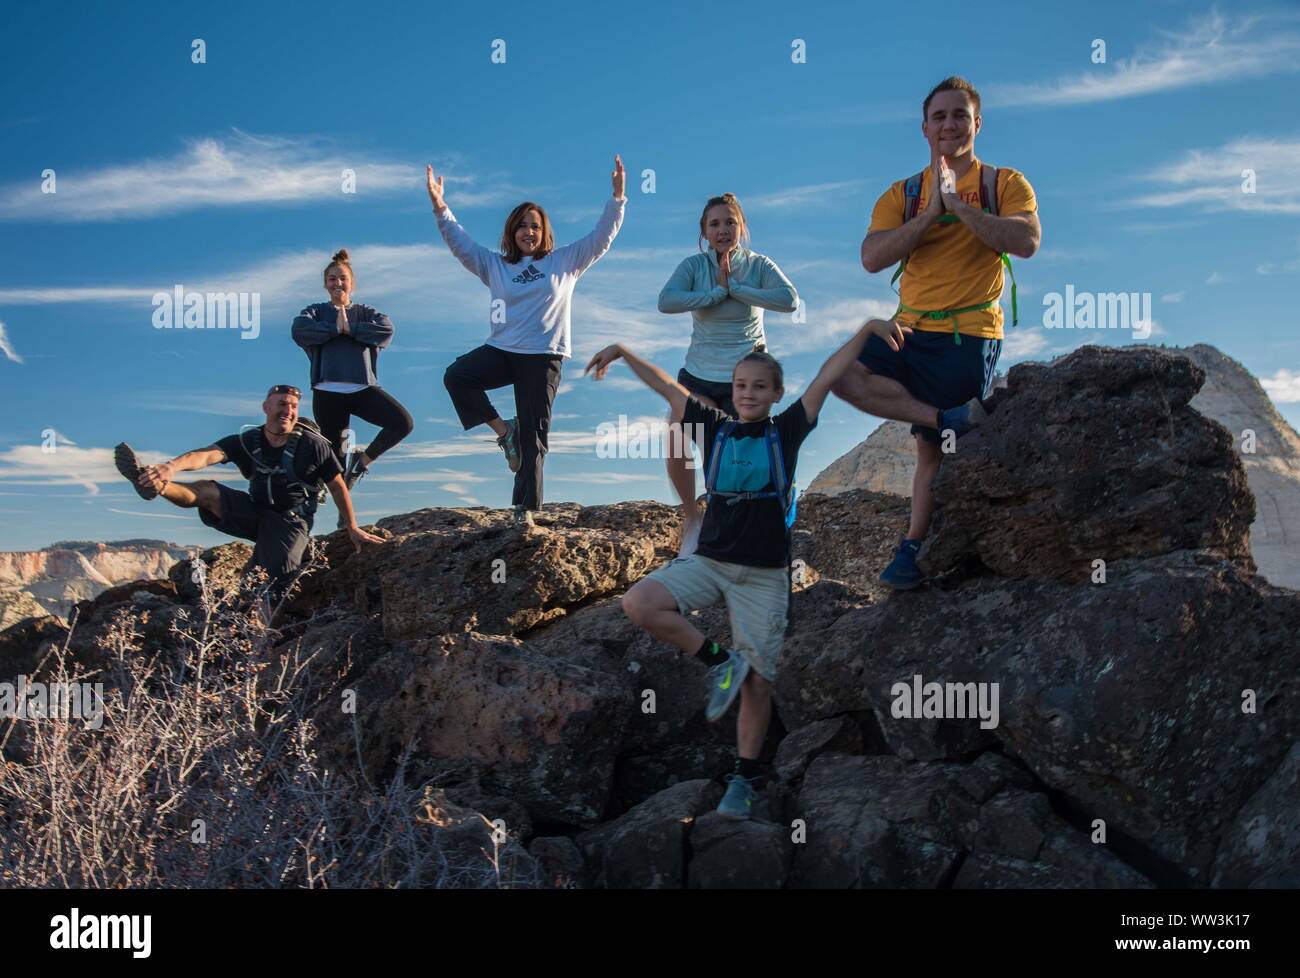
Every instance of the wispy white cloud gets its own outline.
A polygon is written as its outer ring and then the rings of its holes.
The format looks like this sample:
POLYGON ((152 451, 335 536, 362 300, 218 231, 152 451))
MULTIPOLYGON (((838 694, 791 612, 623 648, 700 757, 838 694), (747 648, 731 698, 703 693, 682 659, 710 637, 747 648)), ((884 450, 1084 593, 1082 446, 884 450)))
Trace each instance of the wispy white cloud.
POLYGON ((1286 369, 1278 369, 1272 377, 1260 378, 1261 385, 1275 403, 1300 403, 1300 371, 1294 371, 1286 369))
POLYGON ((772 349, 780 351, 781 357, 811 352, 823 353, 828 356, 869 319, 890 319, 897 309, 897 301, 871 299, 842 299, 827 304, 811 300, 805 305, 806 322, 796 323, 784 318, 766 326, 772 349))
POLYGON ((858 190, 866 184, 864 180, 849 180, 797 186, 766 193, 746 196, 743 206, 748 210, 778 210, 813 206, 830 202, 858 190))
POLYGON ((581 482, 585 484, 600 484, 611 485, 651 481, 656 482, 664 482, 665 476, 663 470, 655 473, 640 474, 612 472, 591 472, 548 475, 547 482, 581 482))
POLYGON ((107 166, 96 170, 59 172, 55 193, 44 193, 35 179, 0 187, 0 220, 93 221, 147 218, 203 208, 316 201, 329 196, 344 198, 344 170, 353 170, 357 196, 405 191, 414 196, 419 193, 423 167, 374 159, 362 152, 349 152, 316 140, 254 135, 235 130, 230 137, 197 139, 176 155, 107 166))
POLYGON ((1185 291, 1178 291, 1180 292, 1171 293, 1160 296, 1159 302, 1172 304, 1182 302, 1185 296, 1185 291))
POLYGON ((1005 331, 1000 363, 1008 364, 1038 357, 1046 351, 1049 345, 1046 333, 1042 329, 1017 327, 1005 331))
POLYGON ((1232 20, 1213 10, 1178 31, 1161 31, 1156 39, 1141 46, 1132 58, 1109 58, 1106 64, 1094 64, 1086 71, 1040 83, 987 85, 985 101, 994 105, 1047 106, 1104 102, 1216 83, 1294 72, 1300 67, 1300 35, 1285 26, 1290 18, 1275 13, 1232 20))
MULTIPOLYGON (((102 484, 125 487, 125 481, 115 467, 112 448, 86 448, 59 443, 54 451, 46 452, 41 445, 14 445, 0 452, 0 483, 8 485, 59 486, 81 486, 88 496, 100 495, 102 484)), ((185 474, 186 479, 211 478, 222 479, 231 476, 231 469, 210 468, 185 474)), ((144 464, 155 464, 173 458, 174 454, 136 449, 137 458, 144 464)))
POLYGON ((24 359, 16 353, 9 339, 6 326, 1 320, 0 323, 0 350, 9 361, 23 365, 24 359))
POLYGON ((180 520, 188 522, 194 522, 195 517, 191 515, 186 515, 157 512, 148 512, 127 510, 109 507, 104 511, 118 514, 151 519, 161 519, 180 520))
POLYGON ((265 398, 265 391, 233 393, 229 392, 200 392, 141 394, 131 399, 131 405, 149 410, 166 411, 181 411, 232 418, 252 419, 249 423, 263 417, 261 406, 265 398))
MULTIPOLYGON (((258 295, 264 335, 273 319, 287 332, 290 318, 307 303, 327 300, 322 285, 322 272, 330 256, 325 251, 300 251, 275 255, 240 268, 189 275, 177 271, 173 280, 123 286, 20 288, 0 289, 0 303, 11 305, 41 305, 55 303, 113 303, 138 308, 142 323, 153 320, 152 296, 160 292, 170 295, 178 283, 188 292, 247 293, 258 295)), ((488 300, 486 289, 443 247, 429 243, 348 245, 357 280, 357 301, 379 306, 397 321, 399 332, 387 353, 407 352, 408 338, 412 350, 424 347, 418 335, 401 331, 402 319, 427 312, 430 294, 439 296, 439 314, 454 321, 487 324, 488 300)), ((173 337, 173 331, 157 330, 160 337, 173 337)))
POLYGON ((1273 138, 1243 137, 1216 148, 1190 150, 1178 161, 1153 167, 1139 175, 1139 179, 1160 184, 1161 188, 1125 201, 1125 206, 1168 207, 1189 208, 1206 212, 1247 211, 1287 215, 1300 214, 1300 184, 1293 177, 1300 168, 1300 139, 1289 137, 1273 138))

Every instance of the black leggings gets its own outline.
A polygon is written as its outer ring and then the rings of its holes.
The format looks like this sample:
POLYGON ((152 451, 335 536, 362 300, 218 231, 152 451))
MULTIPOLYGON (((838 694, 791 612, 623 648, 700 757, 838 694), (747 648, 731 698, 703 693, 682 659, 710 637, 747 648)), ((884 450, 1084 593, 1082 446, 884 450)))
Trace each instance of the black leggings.
POLYGON ((413 421, 409 413, 398 401, 380 387, 373 386, 353 393, 340 393, 314 389, 312 397, 313 416, 323 435, 331 444, 341 464, 343 460, 342 435, 352 416, 382 428, 364 452, 372 462, 408 435, 413 430, 413 421))
POLYGON ((547 452, 552 406, 560 381, 563 358, 558 355, 507 352, 485 344, 457 358, 445 371, 444 382, 465 431, 499 417, 484 391, 514 385, 521 465, 516 475, 511 503, 529 510, 540 509, 542 502, 544 456, 547 452))

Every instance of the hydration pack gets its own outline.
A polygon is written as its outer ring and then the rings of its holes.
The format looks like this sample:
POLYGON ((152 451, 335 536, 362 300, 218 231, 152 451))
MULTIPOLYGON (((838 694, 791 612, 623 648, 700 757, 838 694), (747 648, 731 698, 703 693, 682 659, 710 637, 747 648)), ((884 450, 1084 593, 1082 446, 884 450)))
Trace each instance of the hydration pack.
MULTIPOLYGON (((998 168, 979 163, 981 210, 998 217, 999 209, 997 190, 998 168)), ((960 335, 957 329, 957 315, 983 310, 995 305, 997 300, 952 310, 919 310, 903 305, 900 298, 899 308, 894 314, 905 311, 929 319, 952 319, 954 341, 960 345, 960 335)), ((924 171, 907 179, 904 184, 905 199, 903 221, 904 225, 917 215, 924 171)), ((1011 290, 1013 327, 1018 325, 1018 309, 1016 284, 1009 254, 1001 252, 999 258, 1011 280, 1011 290)), ((894 287, 903 274, 908 260, 906 255, 899 263, 891 279, 890 286, 894 287)), ((938 218, 938 224, 956 223, 957 215, 946 213, 938 218)), ((940 192, 936 186, 931 192, 940 192)))
POLYGON ((795 486, 788 478, 784 461, 783 450, 778 428, 769 417, 765 432, 766 454, 769 470, 769 480, 774 489, 761 491, 720 491, 716 487, 724 446, 739 422, 730 418, 720 424, 716 432, 705 475, 705 489, 710 502, 715 498, 724 499, 729 506, 748 500, 772 498, 780 501, 787 529, 793 526, 797 512, 795 486))
POLYGON ((321 502, 326 498, 327 492, 322 481, 307 483, 297 476, 294 465, 295 452, 303 436, 303 429, 321 437, 320 429, 312 420, 299 418, 282 449, 278 462, 274 465, 267 465, 262 452, 262 438, 257 435, 261 427, 243 430, 240 435, 241 444, 252 459, 255 471, 250 480, 250 489, 258 478, 264 478, 268 501, 273 507, 275 503, 272 479, 275 475, 283 475, 289 486, 301 486, 305 494, 305 499, 289 511, 306 518, 313 516, 321 502))

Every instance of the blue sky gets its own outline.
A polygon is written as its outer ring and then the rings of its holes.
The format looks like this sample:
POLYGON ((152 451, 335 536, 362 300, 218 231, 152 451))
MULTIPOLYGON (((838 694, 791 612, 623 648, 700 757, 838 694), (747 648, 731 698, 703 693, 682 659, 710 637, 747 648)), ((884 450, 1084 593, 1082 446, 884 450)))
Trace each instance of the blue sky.
MULTIPOLYGON (((697 216, 707 196, 733 190, 747 210, 755 249, 773 258, 797 285, 807 322, 768 313, 769 346, 785 364, 792 396, 864 317, 892 311, 889 273, 865 274, 857 254, 873 203, 889 184, 926 164, 919 103, 935 81, 954 72, 972 79, 985 100, 977 156, 1022 170, 1036 189, 1044 232, 1040 254, 1017 265, 1022 324, 1009 332, 1002 365, 1060 354, 1084 342, 1131 343, 1129 332, 1044 330, 1043 295, 1054 291, 1151 292, 1157 343, 1212 343, 1260 377, 1286 419, 1300 427, 1300 346, 1293 295, 1300 266, 1300 137, 1290 99, 1300 61, 1300 9, 1282 5, 1216 7, 1192 3, 1021 4, 1002 1, 992 18, 968 4, 474 4, 292 5, 241 4, 18 5, 6 14, 10 43, 0 110, 0 256, 7 274, 0 284, 0 549, 36 549, 58 539, 156 537, 206 545, 223 539, 187 512, 140 500, 111 467, 111 445, 126 439, 151 462, 205 445, 253 421, 268 383, 307 383, 307 360, 288 335, 293 314, 324 297, 319 274, 333 250, 348 247, 357 273, 356 299, 390 313, 398 331, 380 362, 380 381, 412 410, 417 429, 359 486, 357 508, 365 521, 426 506, 508 505, 511 479, 486 429, 462 433, 441 380, 446 364, 487 337, 488 291, 442 247, 423 187, 424 162, 448 174, 447 200, 476 239, 491 246, 511 205, 531 197, 548 207, 561 244, 587 233, 604 203, 615 151, 629 167, 629 207, 615 247, 579 282, 573 312, 574 359, 566 362, 546 469, 547 500, 671 499, 661 461, 597 458, 594 446, 602 420, 662 417, 663 405, 620 364, 601 385, 580 376, 588 357, 618 339, 676 373, 689 340, 690 318, 657 313, 657 293, 678 262, 696 249, 697 216), (154 329, 151 295, 175 288, 260 294, 261 332, 154 329), (342 169, 357 173, 356 194, 341 193, 342 169), (640 173, 655 170, 656 193, 640 193, 640 173), (206 42, 206 64, 191 62, 193 39, 206 42), (505 64, 491 63, 493 40, 506 41, 505 64), (791 61, 793 40, 806 42, 806 63, 791 61), (43 171, 54 170, 56 193, 41 193, 43 171), (1255 193, 1243 193, 1242 170, 1255 171, 1255 193), (1106 63, 1092 62, 1095 39, 1106 42, 1106 63), (42 433, 54 429, 56 450, 42 451, 42 433)), ((859 442, 878 422, 832 399, 800 457, 800 484, 859 442)), ((508 391, 493 396, 506 417, 514 413, 508 391)))

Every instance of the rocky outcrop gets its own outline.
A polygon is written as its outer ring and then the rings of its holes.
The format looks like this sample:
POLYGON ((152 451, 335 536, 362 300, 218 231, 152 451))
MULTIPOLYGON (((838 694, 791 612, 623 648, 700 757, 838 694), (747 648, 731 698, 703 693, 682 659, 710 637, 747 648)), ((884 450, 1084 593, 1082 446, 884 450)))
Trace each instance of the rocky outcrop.
MULTIPOLYGON (((715 813, 733 757, 734 723, 704 724, 703 665, 632 626, 618 604, 627 587, 674 553, 676 509, 647 501, 607 506, 548 505, 533 529, 489 509, 427 510, 379 521, 386 543, 356 553, 339 532, 315 540, 328 566, 313 571, 277 621, 280 647, 301 649, 328 680, 316 714, 321 757, 382 783, 395 768, 436 783, 445 800, 509 831, 546 885, 624 887, 1098 887, 1291 885, 1300 873, 1296 819, 1296 745, 1300 738, 1300 595, 1257 576, 1246 542, 1253 501, 1229 433, 1189 408, 1202 372, 1187 360, 1152 350, 1083 349, 1053 365, 1015 366, 987 424, 962 439, 936 485, 936 527, 922 555, 933 579, 912 593, 883 593, 873 582, 907 521, 906 500, 862 490, 802 499, 794 554, 800 559, 754 821, 730 824, 715 813)), ((80 605, 72 649, 93 666, 96 643, 121 637, 120 616, 134 612, 135 644, 163 656, 198 613, 201 593, 233 584, 248 548, 234 543, 172 568, 169 579, 115 587, 80 605)), ((42 645, 65 638, 61 622, 45 617, 0 632, 0 672, 32 671, 42 645)), ((725 607, 691 616, 702 633, 728 641, 725 607)))
MULTIPOLYGON (((1255 504, 1255 516, 1249 532, 1251 553, 1260 574, 1276 585, 1300 590, 1300 536, 1294 528, 1300 524, 1300 438, 1275 408, 1260 384, 1241 364, 1208 345, 1200 344, 1188 347, 1129 347, 1123 349, 1156 351, 1188 359, 1204 372, 1204 381, 1189 403, 1192 409, 1225 427, 1241 460, 1255 504)), ((824 469, 811 482, 801 507, 816 494, 832 497, 857 488, 910 497, 914 460, 913 442, 906 424, 885 420, 862 443, 824 469)))

